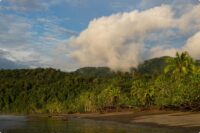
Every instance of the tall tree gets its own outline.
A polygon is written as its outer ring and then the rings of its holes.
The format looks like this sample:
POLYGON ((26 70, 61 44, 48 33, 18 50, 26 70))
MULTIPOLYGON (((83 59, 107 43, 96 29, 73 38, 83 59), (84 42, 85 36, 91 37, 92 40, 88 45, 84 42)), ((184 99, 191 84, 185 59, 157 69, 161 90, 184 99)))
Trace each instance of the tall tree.
POLYGON ((195 67, 195 62, 193 58, 187 53, 189 52, 178 53, 177 51, 176 56, 174 59, 168 61, 168 65, 165 67, 164 72, 167 74, 172 74, 172 76, 173 76, 177 79, 181 78, 181 77, 191 73, 194 73, 196 68, 195 67))

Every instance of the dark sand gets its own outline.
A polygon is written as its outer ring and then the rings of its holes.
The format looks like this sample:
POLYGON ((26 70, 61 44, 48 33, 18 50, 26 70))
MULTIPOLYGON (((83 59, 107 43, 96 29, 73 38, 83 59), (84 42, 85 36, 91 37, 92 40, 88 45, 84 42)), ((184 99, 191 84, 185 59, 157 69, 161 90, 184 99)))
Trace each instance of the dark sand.
POLYGON ((33 115, 29 116, 30 119, 39 117, 43 118, 47 118, 61 120, 67 120, 71 118, 80 118, 97 120, 104 121, 109 121, 122 123, 129 124, 137 124, 149 126, 157 126, 161 127, 162 126, 172 127, 189 128, 195 128, 200 129, 200 112, 185 112, 175 111, 155 110, 149 110, 145 111, 124 111, 120 112, 104 113, 92 113, 76 114, 72 114, 44 115, 33 115))
POLYGON ((195 128, 200 128, 200 112, 182 112, 168 111, 150 110, 152 111, 148 111, 128 112, 121 112, 109 113, 101 114, 97 113, 87 114, 79 114, 69 115, 72 117, 84 118, 97 120, 106 121, 111 121, 123 123, 134 124, 142 124, 154 126, 167 126, 176 127, 195 128))

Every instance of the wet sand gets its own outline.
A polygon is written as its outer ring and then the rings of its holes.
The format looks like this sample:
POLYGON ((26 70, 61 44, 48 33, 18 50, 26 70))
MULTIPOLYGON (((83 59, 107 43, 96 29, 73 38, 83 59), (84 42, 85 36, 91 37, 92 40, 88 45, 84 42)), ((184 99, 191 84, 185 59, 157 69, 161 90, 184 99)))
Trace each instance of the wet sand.
POLYGON ((33 115, 29 116, 29 119, 33 119, 38 117, 47 118, 58 120, 67 120, 71 118, 80 118, 97 120, 104 121, 109 121, 122 123, 129 124, 138 124, 148 126, 157 126, 161 127, 161 126, 186 128, 195 128, 200 129, 200 112, 185 112, 175 111, 155 110, 149 110, 147 111, 124 111, 120 112, 104 113, 84 113, 78 114, 80 113, 74 114, 68 114, 48 115, 33 115))
POLYGON ((72 117, 85 118, 89 119, 105 121, 111 121, 123 123, 134 124, 138 124, 156 126, 168 126, 175 127, 194 128, 200 128, 200 112, 183 112, 167 111, 153 110, 155 111, 150 110, 152 111, 128 112, 121 112, 109 113, 101 114, 97 113, 89 114, 75 114, 70 116, 72 117))
POLYGON ((162 114, 153 115, 145 116, 136 117, 136 118, 132 120, 132 122, 137 123, 153 123, 161 125, 169 126, 184 127, 200 127, 200 113, 183 112, 177 112, 179 113, 162 114))

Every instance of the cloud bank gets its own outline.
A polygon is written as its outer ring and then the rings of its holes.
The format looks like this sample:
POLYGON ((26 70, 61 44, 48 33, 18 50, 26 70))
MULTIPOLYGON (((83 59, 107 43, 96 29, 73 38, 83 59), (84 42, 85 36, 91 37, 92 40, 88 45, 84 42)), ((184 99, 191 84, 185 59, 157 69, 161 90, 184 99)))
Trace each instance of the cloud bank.
POLYGON ((188 12, 180 16, 175 16, 176 12, 168 5, 163 5, 146 10, 140 11, 135 10, 131 12, 124 13, 120 13, 105 17, 98 18, 93 20, 89 23, 88 27, 77 36, 71 38, 68 43, 72 46, 74 50, 69 55, 78 62, 82 66, 107 66, 115 70, 129 71, 130 67, 135 67, 146 59, 163 56, 174 56, 176 51, 187 51, 195 58, 200 58, 200 55, 198 51, 200 51, 200 18, 199 20, 200 5, 195 6, 188 12), (172 41, 178 40, 179 39, 180 43, 186 43, 178 46, 172 41), (181 39, 184 35, 186 37, 186 41, 182 41, 181 39))

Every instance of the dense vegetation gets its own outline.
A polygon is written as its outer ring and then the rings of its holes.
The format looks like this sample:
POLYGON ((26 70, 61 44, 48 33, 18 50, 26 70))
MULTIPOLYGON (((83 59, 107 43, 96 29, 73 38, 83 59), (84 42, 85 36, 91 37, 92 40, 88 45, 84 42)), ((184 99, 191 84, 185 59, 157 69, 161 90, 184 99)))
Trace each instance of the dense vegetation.
POLYGON ((78 112, 89 112, 104 111, 110 109, 130 108, 135 107, 147 108, 151 107, 179 109, 196 110, 200 110, 200 77, 199 64, 191 58, 187 52, 179 54, 178 52, 175 58, 165 57, 153 59, 146 61, 136 69, 132 69, 130 73, 117 72, 113 72, 108 68, 104 67, 100 68, 94 68, 90 67, 78 69, 77 71, 68 73, 53 69, 50 68, 46 69, 41 68, 35 69, 7 70, 0 70, 0 113, 59 113, 63 112, 67 113, 78 112))

